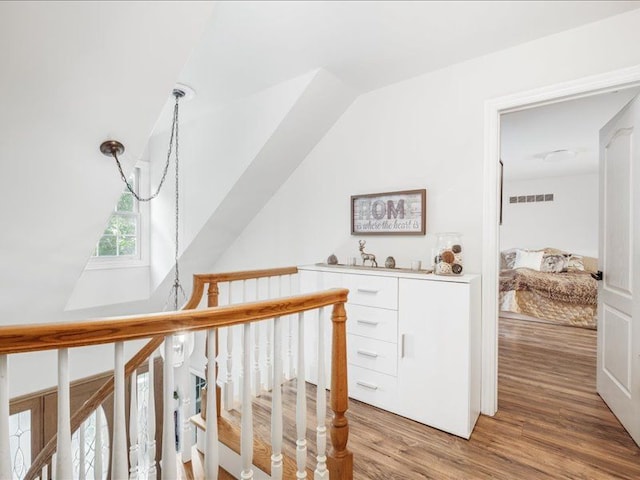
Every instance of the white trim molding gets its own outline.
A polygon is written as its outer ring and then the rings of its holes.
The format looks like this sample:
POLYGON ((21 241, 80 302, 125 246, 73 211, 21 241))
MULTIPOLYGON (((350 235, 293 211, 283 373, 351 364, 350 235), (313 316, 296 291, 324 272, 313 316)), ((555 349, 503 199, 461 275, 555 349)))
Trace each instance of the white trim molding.
POLYGON ((482 395, 481 412, 486 415, 495 415, 498 404, 498 314, 499 242, 498 208, 499 198, 499 173, 498 164, 500 152, 500 118, 502 114, 578 98, 590 96, 640 85, 640 65, 556 84, 485 101, 485 127, 483 227, 483 251, 482 270, 483 274, 482 341, 483 345, 482 366, 482 395))

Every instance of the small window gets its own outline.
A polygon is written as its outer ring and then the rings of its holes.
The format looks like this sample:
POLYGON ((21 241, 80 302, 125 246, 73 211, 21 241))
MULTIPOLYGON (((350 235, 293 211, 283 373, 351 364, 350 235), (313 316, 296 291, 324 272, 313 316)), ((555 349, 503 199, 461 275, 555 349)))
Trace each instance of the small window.
MULTIPOLYGON (((93 252, 93 257, 115 259, 119 258, 136 259, 140 257, 140 231, 141 227, 139 203, 127 188, 125 187, 107 223, 106 227, 93 252)), ((135 191, 137 191, 140 175, 138 167, 128 180, 135 191)))
POLYGON ((200 413, 202 409, 202 389, 206 384, 205 379, 198 376, 194 374, 195 384, 195 413, 200 413))

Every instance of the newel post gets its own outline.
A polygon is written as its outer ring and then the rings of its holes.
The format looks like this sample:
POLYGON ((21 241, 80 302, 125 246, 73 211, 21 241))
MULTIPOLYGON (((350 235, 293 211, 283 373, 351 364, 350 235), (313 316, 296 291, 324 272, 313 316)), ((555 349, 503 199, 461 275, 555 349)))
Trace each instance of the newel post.
POLYGON ((332 447, 327 460, 327 464, 331 480, 353 480, 353 455, 347 447, 349 432, 348 420, 344 414, 348 409, 347 349, 346 338, 346 314, 344 304, 340 303, 333 306, 332 319, 332 355, 330 405, 333 415, 330 427, 330 431, 332 447))

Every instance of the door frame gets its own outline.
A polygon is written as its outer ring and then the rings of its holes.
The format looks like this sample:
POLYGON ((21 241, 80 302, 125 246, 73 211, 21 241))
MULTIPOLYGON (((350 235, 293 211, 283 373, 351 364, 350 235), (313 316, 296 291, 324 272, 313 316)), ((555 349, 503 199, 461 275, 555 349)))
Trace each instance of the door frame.
POLYGON ((499 201, 500 187, 498 163, 500 159, 500 118, 502 114, 525 110, 539 106, 611 92, 620 89, 640 86, 640 65, 612 71, 492 99, 485 101, 484 136, 483 234, 482 261, 482 390, 481 413, 492 416, 496 413, 498 404, 498 325, 499 237, 499 201))

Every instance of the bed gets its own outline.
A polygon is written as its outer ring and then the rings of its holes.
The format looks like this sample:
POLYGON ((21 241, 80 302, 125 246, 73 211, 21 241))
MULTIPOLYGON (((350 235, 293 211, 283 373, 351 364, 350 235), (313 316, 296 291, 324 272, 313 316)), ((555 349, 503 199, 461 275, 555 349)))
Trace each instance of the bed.
POLYGON ((597 283, 591 274, 597 267, 597 259, 575 255, 553 249, 530 251, 522 249, 513 249, 502 253, 503 267, 500 277, 500 306, 501 312, 515 313, 526 318, 559 324, 595 329, 597 325, 597 283))

